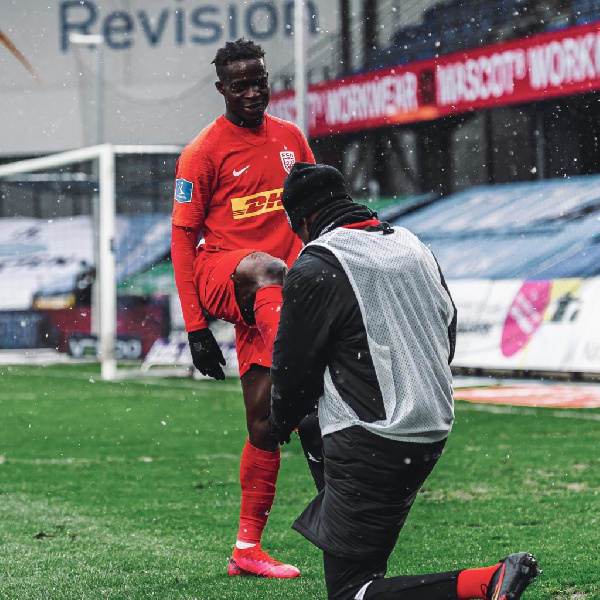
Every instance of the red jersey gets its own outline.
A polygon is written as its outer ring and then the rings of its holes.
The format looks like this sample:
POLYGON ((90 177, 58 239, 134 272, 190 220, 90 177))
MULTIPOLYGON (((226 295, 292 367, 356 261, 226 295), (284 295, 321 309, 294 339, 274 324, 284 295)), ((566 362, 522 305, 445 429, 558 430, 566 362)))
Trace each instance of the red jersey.
MULTIPOLYGON (((222 116, 206 127, 183 151, 177 163, 172 223, 176 227, 188 228, 203 235, 202 255, 249 248, 270 254, 283 260, 290 266, 302 248, 302 242, 291 230, 281 203, 283 181, 296 161, 315 163, 314 157, 305 137, 296 125, 266 114, 260 127, 248 128, 236 126, 222 116)), ((184 249, 173 260, 187 331, 199 328, 205 322, 198 313, 199 302, 193 299, 189 249, 184 249)), ((181 235, 173 236, 173 250, 178 243, 184 239, 181 235)))
POLYGON ((177 179, 172 224, 184 227, 200 228, 204 239, 203 252, 250 248, 270 254, 286 261, 295 259, 302 245, 299 239, 290 229, 281 201, 283 182, 295 161, 314 162, 314 157, 302 132, 294 124, 265 114, 264 123, 255 129, 235 126, 222 115, 207 127, 185 148, 177 163, 176 175, 177 179))

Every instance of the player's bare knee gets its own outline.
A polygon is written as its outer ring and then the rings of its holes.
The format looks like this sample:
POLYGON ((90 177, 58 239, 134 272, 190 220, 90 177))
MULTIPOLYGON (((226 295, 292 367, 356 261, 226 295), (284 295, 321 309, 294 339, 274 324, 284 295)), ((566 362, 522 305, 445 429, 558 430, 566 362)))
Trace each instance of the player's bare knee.
POLYGON ((270 256, 262 261, 258 270, 257 277, 257 281, 258 287, 263 287, 269 285, 283 285, 284 280, 288 270, 286 264, 283 260, 270 256))
POLYGON ((233 274, 232 277, 237 289, 244 290, 249 294, 255 293, 258 288, 270 285, 283 285, 283 281, 287 272, 287 264, 282 260, 262 252, 255 252, 246 256, 239 264, 233 274))

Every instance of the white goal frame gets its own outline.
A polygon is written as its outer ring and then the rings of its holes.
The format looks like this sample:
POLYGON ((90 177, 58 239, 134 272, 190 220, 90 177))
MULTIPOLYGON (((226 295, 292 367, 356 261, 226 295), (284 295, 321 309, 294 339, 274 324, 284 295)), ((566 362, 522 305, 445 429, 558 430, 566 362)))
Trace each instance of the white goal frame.
POLYGON ((97 278, 99 289, 97 310, 99 315, 98 326, 98 356, 101 366, 101 379, 106 380, 118 380, 116 355, 117 323, 117 291, 115 246, 116 224, 116 190, 115 155, 128 154, 181 153, 181 146, 164 145, 148 146, 102 144, 27 160, 0 165, 0 178, 58 167, 72 163, 97 160, 99 165, 98 172, 98 251, 97 278))

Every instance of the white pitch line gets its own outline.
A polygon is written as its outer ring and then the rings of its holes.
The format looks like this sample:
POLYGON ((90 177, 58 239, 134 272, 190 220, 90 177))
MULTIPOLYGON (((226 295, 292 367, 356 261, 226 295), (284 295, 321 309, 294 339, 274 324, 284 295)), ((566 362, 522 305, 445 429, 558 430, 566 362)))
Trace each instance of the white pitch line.
POLYGON ((11 463, 31 465, 85 465, 111 463, 137 462, 142 459, 133 459, 129 460, 122 458, 88 459, 90 458, 74 458, 70 457, 60 458, 34 458, 30 459, 22 458, 13 458, 9 456, 1 456, 1 464, 6 465, 11 463))
POLYGON ((215 385, 211 382, 191 379, 180 380, 176 379, 166 379, 153 378, 143 379, 136 378, 128 381, 140 385, 150 385, 158 387, 178 388, 187 390, 219 392, 217 391, 234 392, 241 392, 241 384, 219 383, 215 385))
MULTIPOLYGON (((191 390, 203 392, 223 391, 224 392, 241 392, 241 385, 238 379, 230 382, 214 384, 211 380, 206 380, 187 378, 168 378, 148 377, 138 374, 124 378, 116 382, 103 382, 100 378, 100 374, 87 371, 83 371, 73 374, 69 374, 69 377, 79 380, 84 380, 100 384, 105 383, 121 385, 127 386, 129 384, 145 386, 166 387, 173 389, 178 389, 191 390)), ((36 377, 47 378, 51 377, 62 378, 66 377, 64 371, 45 368, 37 372, 33 371, 26 374, 27 378, 36 377)), ((23 398, 26 399, 36 399, 38 395, 33 398, 23 398)), ((19 399, 14 396, 10 399, 19 399)))
POLYGON ((20 401, 31 401, 36 400, 41 396, 31 393, 27 393, 23 394, 9 394, 8 397, 4 396, 0 401, 1 403, 3 400, 20 401))
POLYGON ((238 460, 240 460, 241 456, 241 451, 240 454, 222 453, 211 454, 201 455, 195 455, 193 460, 198 460, 209 461, 215 459, 238 460))
MULTIPOLYGON (((0 469, 11 463, 31 465, 91 465, 121 463, 146 463, 174 461, 181 462, 177 459, 161 457, 157 458, 142 456, 137 458, 109 457, 98 459, 66 457, 62 458, 11 458, 10 456, 0 455, 0 469)), ((240 454, 227 453, 201 454, 190 457, 187 461, 209 461, 217 459, 234 460, 239 462, 241 455, 241 451, 240 454)), ((288 452, 282 452, 280 456, 284 457, 293 455, 288 452)))

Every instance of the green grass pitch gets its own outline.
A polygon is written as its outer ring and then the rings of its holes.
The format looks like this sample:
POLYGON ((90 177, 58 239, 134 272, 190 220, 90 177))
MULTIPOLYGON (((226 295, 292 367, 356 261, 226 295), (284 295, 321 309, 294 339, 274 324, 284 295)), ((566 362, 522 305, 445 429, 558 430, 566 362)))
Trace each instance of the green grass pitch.
MULTIPOLYGON (((0 599, 84 599, 319 600, 325 598, 320 552, 289 527, 313 495, 313 486, 297 439, 284 447, 277 497, 262 544, 278 559, 295 564, 303 571, 300 579, 287 581, 227 577, 226 566, 237 529, 239 456, 246 436, 239 381, 232 379, 221 382, 148 378, 109 383, 100 381, 98 367, 89 364, 41 367, 0 367, 0 599)), ((418 498, 390 562, 388 574, 415 574, 491 564, 512 551, 528 550, 537 555, 544 573, 525 595, 528 600, 600 599, 599 533, 600 529, 600 411, 486 407, 458 401, 456 425, 444 455, 418 498)))

